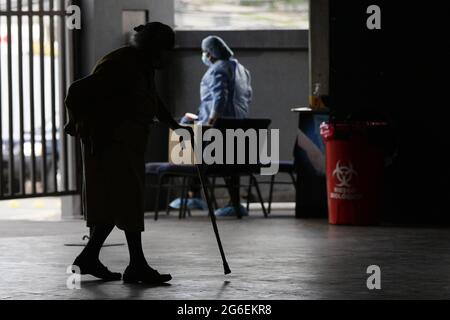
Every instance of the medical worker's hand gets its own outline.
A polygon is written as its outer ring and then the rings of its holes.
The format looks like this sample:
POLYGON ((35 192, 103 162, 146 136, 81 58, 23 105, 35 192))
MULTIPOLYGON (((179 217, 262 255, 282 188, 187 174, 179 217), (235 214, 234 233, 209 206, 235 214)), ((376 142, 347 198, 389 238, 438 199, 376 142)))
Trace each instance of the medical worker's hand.
POLYGON ((198 116, 196 114, 190 113, 185 113, 185 116, 184 116, 187 120, 191 121, 195 121, 198 120, 198 116))

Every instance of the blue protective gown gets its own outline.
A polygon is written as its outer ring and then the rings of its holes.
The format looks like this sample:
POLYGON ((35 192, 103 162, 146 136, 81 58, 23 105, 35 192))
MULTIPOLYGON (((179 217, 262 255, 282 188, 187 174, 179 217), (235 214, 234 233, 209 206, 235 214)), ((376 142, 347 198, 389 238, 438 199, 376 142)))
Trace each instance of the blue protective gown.
POLYGON ((215 115, 218 117, 225 117, 241 119, 247 117, 249 113, 249 108, 252 98, 251 77, 249 71, 244 68, 237 59, 231 58, 228 60, 219 60, 210 66, 201 81, 200 90, 201 103, 199 107, 198 114, 199 118, 197 123, 206 124, 209 118, 211 118, 215 115))

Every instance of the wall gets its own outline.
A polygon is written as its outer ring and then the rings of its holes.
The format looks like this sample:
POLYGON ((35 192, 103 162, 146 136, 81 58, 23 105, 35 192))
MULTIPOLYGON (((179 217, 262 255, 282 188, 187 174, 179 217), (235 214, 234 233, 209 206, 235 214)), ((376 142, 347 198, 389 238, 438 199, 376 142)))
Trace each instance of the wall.
POLYGON ((81 0, 82 16, 82 28, 81 32, 82 44, 82 73, 85 75, 91 71, 96 61, 109 52, 123 45, 122 28, 122 10, 130 10, 135 9, 144 10, 148 10, 150 21, 158 21, 174 26, 173 1, 143 0, 81 0))

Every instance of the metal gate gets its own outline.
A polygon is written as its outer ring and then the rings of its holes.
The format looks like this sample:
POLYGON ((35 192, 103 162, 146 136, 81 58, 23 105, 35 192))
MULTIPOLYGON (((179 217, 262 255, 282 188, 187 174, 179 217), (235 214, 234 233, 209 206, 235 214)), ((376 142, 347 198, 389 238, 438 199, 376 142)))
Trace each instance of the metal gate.
POLYGON ((67 85, 73 78, 73 49, 72 32, 66 28, 66 9, 72 2, 67 0, 0 0, 0 102, 1 106, 0 121, 0 199, 5 199, 44 196, 53 196, 78 193, 78 185, 76 177, 76 166, 75 141, 64 134, 63 128, 66 118, 64 102, 67 85))

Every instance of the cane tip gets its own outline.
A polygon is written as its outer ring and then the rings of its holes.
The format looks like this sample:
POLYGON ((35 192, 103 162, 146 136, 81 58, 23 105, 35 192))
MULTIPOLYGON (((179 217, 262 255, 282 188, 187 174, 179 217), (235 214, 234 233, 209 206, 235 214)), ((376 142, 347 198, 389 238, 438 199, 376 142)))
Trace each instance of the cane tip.
POLYGON ((224 268, 224 274, 227 275, 231 273, 231 271, 229 267, 227 266, 229 265, 225 265, 224 268))

